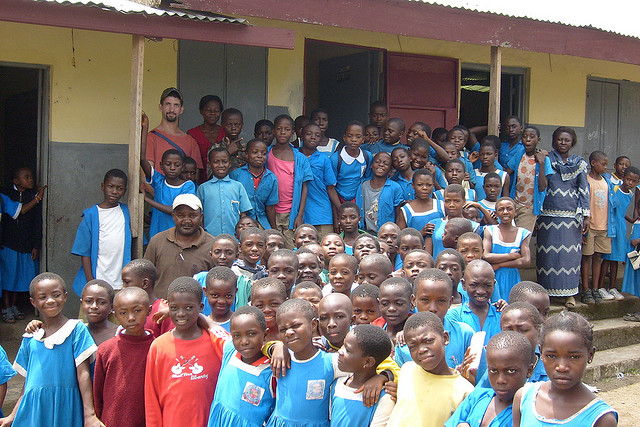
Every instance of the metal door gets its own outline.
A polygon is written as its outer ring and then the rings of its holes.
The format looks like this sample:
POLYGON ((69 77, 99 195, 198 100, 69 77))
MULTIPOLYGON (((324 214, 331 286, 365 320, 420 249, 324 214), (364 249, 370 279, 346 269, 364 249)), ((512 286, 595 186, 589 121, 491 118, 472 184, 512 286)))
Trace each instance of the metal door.
POLYGON ((588 79, 587 84, 586 113, 585 125, 586 137, 583 155, 586 159, 592 151, 599 150, 604 151, 609 158, 610 166, 613 166, 613 162, 618 155, 619 150, 618 143, 619 119, 620 84, 616 82, 612 82, 588 79))

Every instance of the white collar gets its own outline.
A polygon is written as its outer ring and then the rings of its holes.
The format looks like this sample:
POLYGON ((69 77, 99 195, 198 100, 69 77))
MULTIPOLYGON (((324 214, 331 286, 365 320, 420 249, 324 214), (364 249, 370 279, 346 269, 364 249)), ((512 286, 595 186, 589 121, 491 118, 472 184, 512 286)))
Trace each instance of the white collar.
POLYGON ((46 330, 42 327, 32 334, 25 333, 22 337, 31 337, 36 340, 43 342, 47 349, 53 349, 54 346, 63 344, 67 338, 72 333, 76 326, 80 321, 79 319, 68 319, 66 323, 59 329, 51 335, 43 338, 46 330))
POLYGON ((357 157, 353 157, 347 153, 346 148, 344 146, 340 153, 340 155, 342 159, 347 165, 351 165, 356 160, 360 163, 364 163, 365 159, 364 154, 362 149, 359 149, 359 154, 357 157))

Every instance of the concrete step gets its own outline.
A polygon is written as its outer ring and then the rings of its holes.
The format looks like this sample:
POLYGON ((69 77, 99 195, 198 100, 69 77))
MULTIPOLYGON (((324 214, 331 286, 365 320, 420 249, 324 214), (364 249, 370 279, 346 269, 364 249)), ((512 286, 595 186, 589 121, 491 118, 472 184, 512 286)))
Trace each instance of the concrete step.
POLYGON ((620 318, 611 318, 613 319, 592 320, 594 336, 594 341, 597 351, 601 351, 611 349, 618 347, 623 347, 640 343, 640 322, 633 322, 625 321, 620 318))
POLYGON ((618 373, 626 374, 630 372, 640 370, 640 344, 636 344, 626 346, 613 348, 601 351, 596 351, 592 363, 588 365, 582 381, 588 384, 593 384, 601 379, 610 378, 615 378, 618 373))
MULTIPOLYGON (((621 319, 626 313, 631 313, 640 312, 640 298, 623 292, 625 299, 620 301, 610 300, 612 301, 604 301, 600 304, 596 305, 594 304, 590 305, 584 304, 579 301, 579 297, 576 297, 576 307, 569 309, 569 310, 577 313, 592 321, 596 320, 617 318, 621 319)), ((550 308, 550 315, 566 309, 563 305, 553 302, 550 308)))

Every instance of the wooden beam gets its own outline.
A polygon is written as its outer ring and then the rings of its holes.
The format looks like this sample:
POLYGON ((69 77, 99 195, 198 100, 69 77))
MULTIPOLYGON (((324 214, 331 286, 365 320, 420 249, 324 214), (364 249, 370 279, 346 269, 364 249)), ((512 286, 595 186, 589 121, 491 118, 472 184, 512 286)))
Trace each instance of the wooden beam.
POLYGON ((501 88, 501 47, 497 46, 491 46, 490 75, 489 109, 488 116, 488 133, 494 135, 499 135, 500 106, 501 88))
POLYGON ((143 239, 144 196, 139 191, 140 186, 141 130, 142 103, 144 58, 144 37, 139 35, 132 35, 131 69, 130 104, 129 160, 128 169, 129 180, 128 199, 131 220, 132 244, 133 258, 142 258, 143 239))

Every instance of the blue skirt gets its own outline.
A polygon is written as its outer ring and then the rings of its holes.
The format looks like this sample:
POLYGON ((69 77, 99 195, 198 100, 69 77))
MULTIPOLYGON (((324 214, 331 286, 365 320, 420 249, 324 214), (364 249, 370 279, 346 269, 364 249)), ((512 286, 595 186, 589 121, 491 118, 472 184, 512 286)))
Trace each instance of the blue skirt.
POLYGON ((566 297, 578 294, 579 285, 582 244, 582 224, 576 218, 552 217, 540 216, 537 220, 538 231, 537 236, 537 257, 536 262, 538 283, 547 289, 551 297, 566 297))
POLYGON ((31 253, 22 253, 5 247, 0 249, 0 267, 1 287, 4 291, 19 292, 28 292, 31 280, 39 273, 39 261, 31 259, 31 253))

